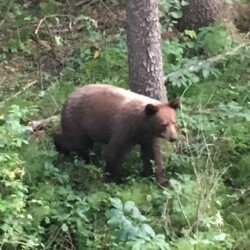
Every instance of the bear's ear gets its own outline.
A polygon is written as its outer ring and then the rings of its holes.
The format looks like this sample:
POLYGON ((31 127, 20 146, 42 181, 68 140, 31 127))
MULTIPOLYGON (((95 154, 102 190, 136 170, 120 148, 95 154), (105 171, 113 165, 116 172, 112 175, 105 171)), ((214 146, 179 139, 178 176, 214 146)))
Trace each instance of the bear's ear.
POLYGON ((180 97, 176 97, 175 99, 170 102, 169 101, 169 106, 174 109, 176 110, 177 109, 180 107, 180 97))
POLYGON ((153 115, 157 113, 159 109, 160 108, 152 104, 147 104, 145 107, 145 111, 146 115, 151 116, 149 115, 153 115))

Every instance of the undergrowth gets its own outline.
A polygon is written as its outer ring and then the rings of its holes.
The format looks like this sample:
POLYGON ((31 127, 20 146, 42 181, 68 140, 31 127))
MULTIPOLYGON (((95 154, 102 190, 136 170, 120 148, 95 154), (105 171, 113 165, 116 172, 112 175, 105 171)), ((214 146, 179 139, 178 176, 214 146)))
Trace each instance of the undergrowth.
MULTIPOLYGON (((2 48, 1 58, 6 69, 15 72, 17 66, 11 59, 22 62, 18 72, 8 77, 9 71, 1 70, 7 84, 1 85, 0 142, 0 241, 1 249, 189 249, 209 250, 232 249, 247 250, 250 245, 250 192, 248 183, 250 179, 249 153, 250 145, 250 84, 249 71, 250 53, 249 46, 230 57, 225 57, 215 64, 207 59, 219 53, 224 53, 242 42, 239 38, 236 42, 218 23, 197 33, 188 31, 184 40, 177 39, 162 41, 165 74, 169 76, 166 83, 169 99, 179 94, 182 99, 182 107, 178 114, 179 139, 173 147, 164 141, 163 148, 165 171, 171 182, 172 190, 159 187, 153 178, 144 179, 139 175, 140 162, 136 148, 127 158, 124 168, 127 183, 120 185, 106 183, 103 178, 104 171, 102 155, 99 149, 92 156, 91 164, 85 164, 81 159, 65 160, 57 156, 50 135, 54 131, 58 129, 58 115, 67 96, 76 86, 96 82, 101 82, 128 88, 127 48, 123 29, 112 35, 102 33, 93 19, 80 17, 86 27, 79 33, 53 36, 56 48, 63 49, 63 65, 43 63, 39 80, 34 73, 28 73, 39 69, 38 60, 43 56, 50 58, 52 49, 45 29, 41 30, 43 45, 38 53, 29 33, 7 39, 2 48), (31 123, 43 120, 45 128, 34 132, 31 123), (24 83, 35 79, 36 83, 23 91, 24 83), (70 44, 75 35, 80 41, 70 44), (49 69, 54 67, 58 68, 56 72, 49 69), (20 91, 13 99, 12 94, 20 91), (20 77, 22 70, 25 74, 20 77)), ((26 18, 19 27, 39 22, 28 8, 14 2, 3 17, 5 21, 3 25, 10 25, 14 14, 20 19, 26 18)), ((40 15, 58 13, 61 6, 59 2, 53 0, 51 9, 43 0, 36 10, 40 15)), ((57 28, 65 23, 58 17, 47 20, 50 28, 57 28)), ((178 9, 174 9, 173 16, 179 18, 178 9)), ((6 6, 3 1, 0 6, 0 11, 5 10, 6 6)), ((166 15, 164 22, 170 18, 166 15)))

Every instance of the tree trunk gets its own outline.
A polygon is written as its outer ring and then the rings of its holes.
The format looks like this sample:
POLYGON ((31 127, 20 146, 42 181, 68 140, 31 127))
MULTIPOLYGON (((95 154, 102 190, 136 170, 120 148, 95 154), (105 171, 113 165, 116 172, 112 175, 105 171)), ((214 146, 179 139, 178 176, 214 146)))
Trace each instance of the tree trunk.
POLYGON ((236 26, 240 31, 245 32, 250 32, 250 3, 233 3, 232 6, 232 15, 236 26))
POLYGON ((167 100, 163 77, 163 65, 160 44, 160 29, 157 0, 141 0, 143 1, 127 0, 127 25, 128 23, 127 32, 128 56, 129 68, 129 77, 130 89, 135 92, 163 101, 167 100))
MULTIPOLYGON (((167 101, 166 92, 163 79, 163 64, 160 43, 161 38, 160 35, 160 29, 157 0, 127 0, 127 37, 128 51, 129 73, 129 77, 130 89, 135 92, 163 101, 167 101)), ((156 179, 162 186, 168 186, 169 184, 168 180, 164 177, 162 157, 160 148, 161 146, 161 138, 153 138, 147 142, 146 145, 141 145, 141 154, 144 165, 144 172, 151 172, 148 168, 152 169, 153 167, 152 161, 154 162, 156 167, 155 172, 156 179)))
POLYGON ((183 15, 178 24, 178 28, 181 30, 190 29, 194 30, 198 30, 199 28, 208 26, 211 24, 213 24, 216 19, 223 16, 227 8, 227 4, 225 0, 189 0, 189 5, 185 6, 183 10, 183 15))

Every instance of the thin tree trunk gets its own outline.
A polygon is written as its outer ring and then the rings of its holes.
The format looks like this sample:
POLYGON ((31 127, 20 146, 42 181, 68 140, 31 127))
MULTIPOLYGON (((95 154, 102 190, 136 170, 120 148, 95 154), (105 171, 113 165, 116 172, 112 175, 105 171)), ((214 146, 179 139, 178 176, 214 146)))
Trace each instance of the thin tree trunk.
POLYGON ((135 92, 163 101, 167 100, 163 77, 163 65, 160 44, 160 28, 158 10, 158 5, 156 0, 127 0, 127 21, 128 25, 127 29, 129 73, 129 77, 130 89, 135 92))
MULTIPOLYGON (((160 29, 157 0, 127 0, 127 36, 128 52, 129 74, 129 79, 130 89, 135 92, 163 101, 167 101, 166 92, 163 79, 163 64, 160 43, 160 29)), ((144 160, 144 167, 146 171, 149 163, 153 168, 152 160, 154 161, 156 166, 155 175, 157 182, 164 186, 168 186, 169 184, 168 180, 164 177, 164 172, 162 167, 163 163, 160 149, 161 145, 161 138, 154 138, 147 143, 148 151, 145 153, 142 149, 142 157, 144 160)))

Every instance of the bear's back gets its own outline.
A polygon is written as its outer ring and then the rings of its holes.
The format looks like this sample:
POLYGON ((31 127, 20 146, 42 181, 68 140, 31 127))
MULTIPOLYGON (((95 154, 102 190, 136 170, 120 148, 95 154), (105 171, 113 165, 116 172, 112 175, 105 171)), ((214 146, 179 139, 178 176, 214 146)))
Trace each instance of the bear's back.
POLYGON ((71 112, 77 113, 88 112, 97 113, 101 112, 106 114, 108 117, 109 113, 112 117, 116 113, 122 110, 124 112, 142 112, 147 104, 162 104, 159 101, 146 96, 141 95, 125 89, 110 85, 104 84, 92 84, 77 88, 68 98, 66 102, 65 107, 71 112))
POLYGON ((102 84, 90 84, 76 89, 68 98, 64 106, 62 113, 62 129, 64 133, 79 134, 82 130, 93 140, 106 143, 108 141, 115 129, 121 126, 126 126, 138 123, 140 122, 140 117, 144 116, 144 109, 147 104, 160 104, 160 102, 151 98, 131 92, 131 91, 110 85, 102 84))
POLYGON ((150 103, 153 104, 160 104, 160 102, 152 98, 139 94, 133 92, 129 90, 118 87, 112 85, 104 84, 91 84, 83 86, 77 89, 73 93, 73 95, 83 97, 89 96, 91 98, 97 98, 101 97, 101 98, 106 101, 110 100, 105 98, 111 98, 111 101, 115 101, 117 103, 115 104, 120 104, 122 105, 127 104, 131 102, 137 102, 139 106, 140 105, 144 107, 145 105, 150 103))

